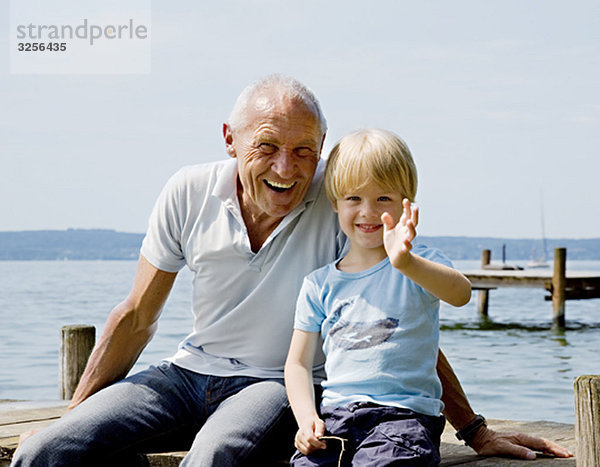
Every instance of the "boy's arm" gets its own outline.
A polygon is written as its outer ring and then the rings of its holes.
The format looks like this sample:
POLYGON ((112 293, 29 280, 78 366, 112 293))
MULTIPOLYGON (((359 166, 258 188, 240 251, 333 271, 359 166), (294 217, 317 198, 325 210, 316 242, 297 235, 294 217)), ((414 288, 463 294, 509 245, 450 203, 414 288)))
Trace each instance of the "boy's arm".
POLYGON ((471 283, 463 274, 456 270, 444 265, 434 262, 422 257, 409 252, 407 260, 399 267, 392 263, 395 267, 407 277, 443 301, 457 307, 463 306, 469 302, 471 295, 471 283))
POLYGON ((389 213, 384 213, 381 218, 384 225, 384 246, 392 265, 406 276, 440 299, 454 306, 463 306, 471 299, 471 285, 468 279, 461 273, 447 266, 433 262, 411 253, 412 241, 416 236, 416 230, 419 212, 418 207, 412 207, 408 199, 403 199, 403 213, 397 224, 389 213))
POLYGON ((294 330, 287 359, 285 365, 285 383, 289 401, 299 427, 295 440, 295 445, 298 450, 306 455, 318 449, 326 449, 326 444, 317 438, 324 436, 325 425, 316 412, 312 373, 312 369, 315 353, 319 339, 319 333, 315 333, 298 330, 294 330))
MULTIPOLYGON (((445 266, 436 264, 410 253, 418 222, 418 208, 411 208, 409 200, 403 200, 403 214, 398 224, 387 212, 382 215, 384 226, 384 244, 391 263, 408 277, 441 299, 455 306, 463 306, 470 298, 471 289, 470 282, 462 274, 445 266), (432 265, 440 267, 428 269, 432 265)), ((469 445, 479 454, 511 456, 524 459, 535 459, 535 450, 561 457, 571 457, 572 455, 568 450, 557 444, 542 438, 535 437, 522 433, 496 432, 484 426, 480 426, 469 445)), ((437 365, 437 371, 443 387, 442 399, 445 405, 444 414, 455 429, 460 430, 476 417, 455 374, 442 352, 440 350, 437 365)))

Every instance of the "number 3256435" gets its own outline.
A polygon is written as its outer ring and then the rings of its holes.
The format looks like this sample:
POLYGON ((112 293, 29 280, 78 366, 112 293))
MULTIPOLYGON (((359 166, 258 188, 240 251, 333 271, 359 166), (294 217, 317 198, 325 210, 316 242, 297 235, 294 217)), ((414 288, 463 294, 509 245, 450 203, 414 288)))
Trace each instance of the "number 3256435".
POLYGON ((39 51, 66 51, 66 43, 51 42, 45 43, 39 43, 33 42, 35 43, 18 43, 18 51, 34 52, 39 51))

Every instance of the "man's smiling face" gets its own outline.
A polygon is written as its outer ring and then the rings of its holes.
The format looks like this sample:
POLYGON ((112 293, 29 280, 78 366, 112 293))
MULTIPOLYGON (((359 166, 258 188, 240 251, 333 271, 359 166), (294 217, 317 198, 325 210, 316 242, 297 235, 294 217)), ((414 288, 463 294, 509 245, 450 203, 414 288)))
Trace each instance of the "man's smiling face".
POLYGON ((224 131, 228 154, 238 159, 238 196, 242 209, 248 214, 256 218, 266 216, 274 218, 282 218, 300 204, 307 192, 313 178, 320 155, 324 137, 314 110, 303 102, 282 97, 259 96, 249 105, 246 115, 246 124, 241 128, 232 129, 225 124, 224 131))

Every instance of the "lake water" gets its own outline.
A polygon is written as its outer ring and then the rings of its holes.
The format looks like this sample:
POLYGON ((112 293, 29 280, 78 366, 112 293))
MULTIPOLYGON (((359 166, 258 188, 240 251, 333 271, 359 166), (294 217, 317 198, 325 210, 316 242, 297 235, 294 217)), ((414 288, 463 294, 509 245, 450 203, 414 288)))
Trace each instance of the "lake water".
MULTIPOLYGON (((580 374, 600 374, 600 299, 566 302, 567 330, 560 332, 551 330, 552 304, 544 300, 545 290, 506 288, 490 292, 490 318, 485 323, 478 318, 476 308, 476 291, 469 305, 459 309, 443 305, 440 314, 442 330, 441 345, 461 381, 474 409, 489 418, 504 418, 522 420, 547 420, 570 423, 574 422, 573 381, 580 374)), ((67 324, 95 324, 99 337, 108 313, 129 291, 137 264, 132 261, 26 262, 0 262, 0 399, 51 400, 58 398, 58 358, 60 327, 67 324)), ((178 343, 191 329, 192 322, 190 310, 191 274, 186 270, 181 272, 160 320, 157 335, 142 354, 133 370, 141 369, 175 352, 178 343)), ((600 261, 568 262, 568 269, 600 270, 600 261)), ((458 269, 472 269, 478 267, 478 261, 456 261, 458 269)))

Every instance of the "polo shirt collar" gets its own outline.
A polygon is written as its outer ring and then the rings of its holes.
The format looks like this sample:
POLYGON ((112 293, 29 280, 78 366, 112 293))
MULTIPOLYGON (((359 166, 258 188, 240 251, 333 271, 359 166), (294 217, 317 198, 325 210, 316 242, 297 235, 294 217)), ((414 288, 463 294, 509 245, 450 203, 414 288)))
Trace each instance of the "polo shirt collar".
MULTIPOLYGON (((237 197, 237 162, 234 158, 224 162, 224 167, 215 184, 212 195, 221 200, 226 208, 237 221, 245 232, 246 227, 242 216, 238 198, 237 197)), ((298 216, 305 210, 307 206, 317 198, 322 182, 322 177, 324 169, 324 162, 320 161, 315 172, 315 174, 303 201, 284 217, 279 224, 263 244, 258 253, 251 255, 255 258, 251 261, 258 261, 259 253, 265 249, 278 234, 282 231, 298 216)), ((250 245, 248 240, 247 248, 250 252, 250 245)), ((256 267, 261 267, 257 263, 256 267)))
POLYGON ((230 159, 223 162, 224 167, 222 171, 218 176, 212 192, 212 195, 220 199, 224 202, 237 199, 236 193, 237 179, 237 161, 234 159, 230 159))

